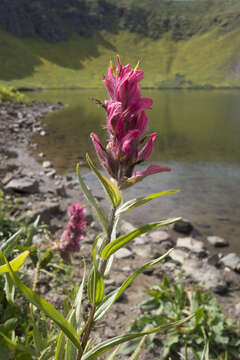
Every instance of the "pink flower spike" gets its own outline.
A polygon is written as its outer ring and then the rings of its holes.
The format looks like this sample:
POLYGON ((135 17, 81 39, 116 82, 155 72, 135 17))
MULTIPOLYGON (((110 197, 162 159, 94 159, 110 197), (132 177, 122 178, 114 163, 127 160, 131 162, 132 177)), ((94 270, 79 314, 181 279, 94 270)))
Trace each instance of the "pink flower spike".
POLYGON ((84 218, 84 211, 83 207, 79 204, 72 204, 69 209, 70 214, 70 218, 66 228, 62 234, 60 240, 56 241, 52 250, 59 250, 62 258, 67 262, 71 262, 71 253, 80 251, 80 242, 84 236, 84 231, 83 231, 87 224, 84 218))
POLYGON ((138 160, 145 160, 149 158, 152 152, 153 146, 153 144, 157 136, 157 133, 152 133, 154 134, 151 134, 150 138, 146 145, 142 148, 138 155, 138 160))

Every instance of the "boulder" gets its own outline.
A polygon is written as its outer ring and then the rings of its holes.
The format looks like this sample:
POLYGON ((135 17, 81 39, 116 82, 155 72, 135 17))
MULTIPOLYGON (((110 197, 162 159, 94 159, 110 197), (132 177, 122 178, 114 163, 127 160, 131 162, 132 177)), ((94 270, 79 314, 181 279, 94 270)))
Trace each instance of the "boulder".
POLYGON ((13 191, 21 193, 25 193, 30 194, 38 192, 39 188, 39 184, 38 183, 35 179, 24 177, 22 178, 17 179, 13 179, 5 186, 5 190, 8 191, 13 191))

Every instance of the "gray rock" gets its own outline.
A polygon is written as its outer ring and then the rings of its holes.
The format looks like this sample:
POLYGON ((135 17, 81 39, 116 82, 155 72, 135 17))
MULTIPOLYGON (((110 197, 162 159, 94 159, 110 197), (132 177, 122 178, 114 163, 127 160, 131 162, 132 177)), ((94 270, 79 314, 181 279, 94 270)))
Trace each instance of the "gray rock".
POLYGON ((50 178, 54 178, 56 174, 56 170, 54 168, 53 170, 46 172, 46 175, 50 178))
POLYGON ((138 237, 133 240, 133 244, 137 246, 145 245, 147 242, 147 238, 143 236, 139 236, 141 237, 138 237))
POLYGON ((222 294, 226 293, 228 289, 228 285, 224 279, 224 275, 222 271, 218 270, 214 267, 205 262, 201 261, 196 258, 192 257, 183 263, 182 268, 186 274, 190 276, 196 281, 204 285, 208 289, 210 289, 216 293, 222 294))
POLYGON ((43 168, 47 169, 48 168, 52 168, 52 163, 49 161, 44 161, 42 164, 43 168))
POLYGON ((204 245, 202 242, 191 237, 186 237, 184 238, 178 238, 177 240, 176 247, 181 247, 186 248, 193 252, 198 253, 200 253, 204 251, 204 245))
POLYGON ((5 186, 5 190, 8 191, 13 191, 23 193, 27 193, 29 194, 38 192, 39 186, 38 182, 34 179, 33 179, 25 177, 17 179, 13 179, 5 186))
POLYGON ((11 173, 7 173, 9 174, 6 174, 4 178, 3 178, 1 182, 2 182, 3 185, 5 185, 11 181, 13 179, 14 175, 11 173))
POLYGON ((128 222, 129 221, 122 220, 120 227, 120 231, 123 233, 126 233, 131 232, 137 229, 134 225, 128 222))
POLYGON ((189 220, 185 219, 182 219, 177 222, 173 224, 173 229, 177 232, 184 233, 182 234, 187 234, 191 233, 192 229, 193 231, 193 226, 189 220))
POLYGON ((122 267, 121 270, 123 272, 132 272, 132 268, 129 266, 124 266, 126 267, 122 267))
POLYGON ((68 196, 67 195, 66 190, 64 185, 58 185, 56 188, 56 192, 57 196, 64 197, 68 196))
POLYGON ((141 245, 143 246, 138 246, 134 248, 134 252, 138 255, 136 256, 142 256, 140 257, 146 258, 150 256, 151 254, 152 249, 148 246, 150 245, 141 245))
POLYGON ((216 247, 224 247, 229 245, 228 241, 218 236, 208 236, 207 239, 208 242, 212 245, 216 247))
POLYGON ((115 257, 118 259, 125 259, 133 256, 133 252, 126 248, 122 248, 120 249, 116 252, 115 257))
POLYGON ((161 230, 156 230, 158 231, 154 231, 149 234, 150 238, 152 239, 153 243, 160 243, 160 242, 168 240, 170 238, 169 234, 165 231, 161 230))
POLYGON ((189 256, 188 253, 187 253, 182 250, 178 249, 174 249, 169 255, 169 256, 172 260, 181 264, 182 264, 187 260, 189 256))
POLYGON ((35 208, 32 209, 32 213, 30 217, 32 222, 33 221, 39 216, 40 216, 40 222, 42 221, 48 224, 50 223, 51 218, 52 218, 60 214, 60 212, 61 212, 59 203, 53 202, 51 202, 47 200, 48 201, 37 203, 35 208))
POLYGON ((240 271, 240 256, 235 253, 229 253, 220 260, 220 264, 223 264, 228 267, 232 269, 233 270, 240 271))

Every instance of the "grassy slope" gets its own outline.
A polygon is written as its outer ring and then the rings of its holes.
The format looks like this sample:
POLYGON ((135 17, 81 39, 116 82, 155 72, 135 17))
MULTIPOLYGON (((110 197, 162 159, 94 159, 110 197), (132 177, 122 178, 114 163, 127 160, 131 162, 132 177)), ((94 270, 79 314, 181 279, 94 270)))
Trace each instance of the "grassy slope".
POLYGON ((208 32, 196 35, 189 39, 176 42, 171 40, 170 34, 166 34, 163 38, 155 41, 132 33, 123 32, 119 34, 97 33, 90 39, 85 39, 74 34, 68 41, 63 41, 56 44, 51 44, 39 39, 18 39, 0 30, 0 85, 11 85, 19 87, 59 87, 101 87, 102 74, 106 72, 106 68, 109 60, 119 53, 123 64, 128 62, 134 65, 140 59, 146 75, 143 86, 154 87, 160 80, 173 79, 176 73, 184 74, 186 80, 190 80, 197 85, 211 84, 215 86, 240 86, 240 28, 220 36, 216 28, 208 32))

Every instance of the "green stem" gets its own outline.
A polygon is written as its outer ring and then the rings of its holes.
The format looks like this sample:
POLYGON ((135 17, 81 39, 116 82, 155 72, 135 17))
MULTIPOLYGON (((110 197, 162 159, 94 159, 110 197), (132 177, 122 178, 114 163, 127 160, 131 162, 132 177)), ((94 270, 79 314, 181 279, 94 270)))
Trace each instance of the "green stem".
POLYGON ((80 360, 82 357, 83 353, 88 341, 91 331, 93 323, 95 311, 96 310, 96 306, 94 303, 93 305, 90 312, 88 320, 84 334, 82 341, 82 346, 78 353, 77 358, 77 360, 80 360))
MULTIPOLYGON (((78 352, 77 359, 75 360, 80 360, 86 347, 92 328, 94 320, 94 317, 96 309, 96 305, 94 304, 93 304, 89 314, 88 320, 86 326, 83 337, 82 341, 81 348, 78 352)), ((112 211, 109 225, 108 230, 108 235, 106 245, 110 243, 113 230, 115 219, 116 208, 113 208, 112 211)), ((107 264, 107 260, 103 260, 100 267, 100 273, 103 278, 106 268, 107 264)))

